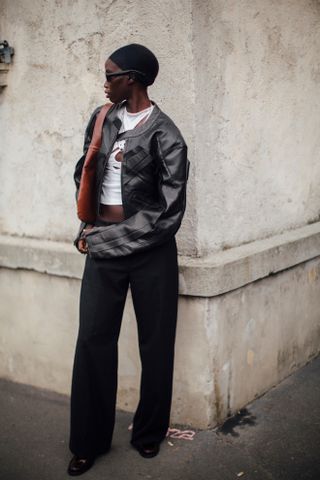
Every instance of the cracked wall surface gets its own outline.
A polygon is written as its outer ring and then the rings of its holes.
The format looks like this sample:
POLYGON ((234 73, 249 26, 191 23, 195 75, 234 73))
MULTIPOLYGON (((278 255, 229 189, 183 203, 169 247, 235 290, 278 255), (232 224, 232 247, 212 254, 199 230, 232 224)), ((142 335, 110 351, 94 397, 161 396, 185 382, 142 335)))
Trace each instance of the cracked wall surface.
POLYGON ((195 60, 196 116, 195 145, 196 177, 202 183, 196 184, 199 246, 199 254, 204 254, 277 234, 318 220, 320 200, 320 164, 319 160, 320 142, 318 131, 320 104, 319 87, 320 73, 320 3, 314 0, 277 1, 251 0, 219 0, 211 1, 193 0, 193 48, 195 60))
POLYGON ((2 233, 57 240, 72 240, 77 227, 72 176, 75 163, 81 155, 83 132, 91 111, 105 100, 103 90, 103 63, 108 53, 123 44, 134 41, 148 45, 159 56, 160 74, 154 86, 150 89, 151 97, 175 120, 187 140, 191 163, 187 212, 177 239, 180 253, 198 256, 263 238, 316 221, 319 217, 320 175, 318 122, 320 69, 320 5, 316 0, 289 1, 181 0, 176 2, 147 0, 92 1, 88 9, 85 1, 3 0, 0 7, 1 35, 15 47, 14 63, 9 73, 9 84, 0 96, 1 116, 1 176, 6 180, 1 189, 0 229, 2 233))
MULTIPOLYGON (((76 216, 73 177, 74 166, 82 153, 84 129, 94 108, 106 102, 103 89, 104 79, 104 61, 110 53, 124 44, 134 42, 145 44, 157 55, 160 65, 160 72, 156 82, 150 89, 150 96, 179 126, 189 146, 189 156, 193 165, 193 112, 194 100, 191 13, 191 1, 93 1, 88 9, 88 2, 80 0, 67 1, 29 0, 3 0, 0 7, 0 32, 16 49, 8 85, 0 97, 0 120, 1 142, 1 178, 5 179, 1 187, 0 231, 7 234, 64 241, 71 241, 76 234, 78 222, 76 216)), ((192 207, 195 187, 192 171, 189 186, 189 204, 184 223, 178 235, 179 250, 183 253, 194 254, 196 233, 195 213, 192 207)))

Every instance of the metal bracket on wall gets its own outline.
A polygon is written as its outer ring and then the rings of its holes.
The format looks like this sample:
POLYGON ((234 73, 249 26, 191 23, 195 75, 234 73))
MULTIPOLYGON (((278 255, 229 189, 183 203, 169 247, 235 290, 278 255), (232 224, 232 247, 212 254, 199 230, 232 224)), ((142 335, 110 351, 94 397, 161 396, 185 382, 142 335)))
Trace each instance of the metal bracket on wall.
POLYGON ((0 41, 0 91, 1 93, 3 87, 7 86, 7 75, 9 71, 9 66, 12 62, 12 57, 14 54, 14 49, 9 45, 8 41, 4 40, 5 41, 0 41))

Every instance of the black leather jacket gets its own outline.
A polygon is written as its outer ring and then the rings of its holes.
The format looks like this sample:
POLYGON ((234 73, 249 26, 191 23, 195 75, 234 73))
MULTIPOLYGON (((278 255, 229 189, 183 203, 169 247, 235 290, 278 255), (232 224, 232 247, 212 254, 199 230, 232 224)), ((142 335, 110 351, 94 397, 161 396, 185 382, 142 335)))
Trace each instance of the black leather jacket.
MULTIPOLYGON (((170 118, 160 110, 155 103, 154 108, 148 120, 142 125, 133 130, 126 132, 126 141, 121 171, 122 200, 125 217, 124 221, 108 226, 93 227, 86 235, 87 244, 90 256, 96 258, 106 258, 127 255, 163 243, 175 234, 179 228, 184 214, 186 203, 186 187, 190 163, 187 157, 187 147, 179 130, 170 118)), ((103 127, 102 145, 96 157, 96 207, 98 213, 103 178, 107 161, 121 126, 121 121, 118 117, 118 110, 124 104, 115 104, 109 111, 103 127)), ((97 114, 101 106, 93 112, 85 133, 84 153, 76 165, 74 178, 78 192, 82 169, 86 152, 90 143, 97 114)), ((75 246, 85 225, 81 224, 79 232, 75 242, 75 246)))

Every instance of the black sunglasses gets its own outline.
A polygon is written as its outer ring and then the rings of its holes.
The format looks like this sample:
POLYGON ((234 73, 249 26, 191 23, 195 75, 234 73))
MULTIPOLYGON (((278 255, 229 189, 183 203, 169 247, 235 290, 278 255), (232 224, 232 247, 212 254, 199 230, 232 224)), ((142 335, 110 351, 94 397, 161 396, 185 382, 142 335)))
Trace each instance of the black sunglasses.
POLYGON ((111 82, 109 81, 112 80, 113 77, 116 77, 131 74, 129 73, 133 73, 143 77, 145 77, 147 76, 143 73, 137 70, 124 70, 120 71, 111 73, 105 72, 105 74, 107 82, 111 82))

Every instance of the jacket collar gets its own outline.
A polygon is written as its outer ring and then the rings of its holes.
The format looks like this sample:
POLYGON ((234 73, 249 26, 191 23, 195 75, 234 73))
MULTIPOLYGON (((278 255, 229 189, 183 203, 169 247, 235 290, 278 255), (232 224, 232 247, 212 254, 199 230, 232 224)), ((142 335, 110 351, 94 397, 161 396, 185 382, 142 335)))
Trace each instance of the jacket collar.
MULTIPOLYGON (((160 115, 161 111, 157 104, 151 99, 151 103, 155 106, 154 107, 147 121, 140 126, 132 130, 129 130, 126 134, 126 138, 138 136, 142 134, 150 128, 158 117, 160 115)), ((124 101, 111 107, 110 112, 109 110, 108 118, 112 126, 111 128, 118 132, 120 130, 122 123, 118 115, 121 108, 123 108, 126 102, 124 101)))

